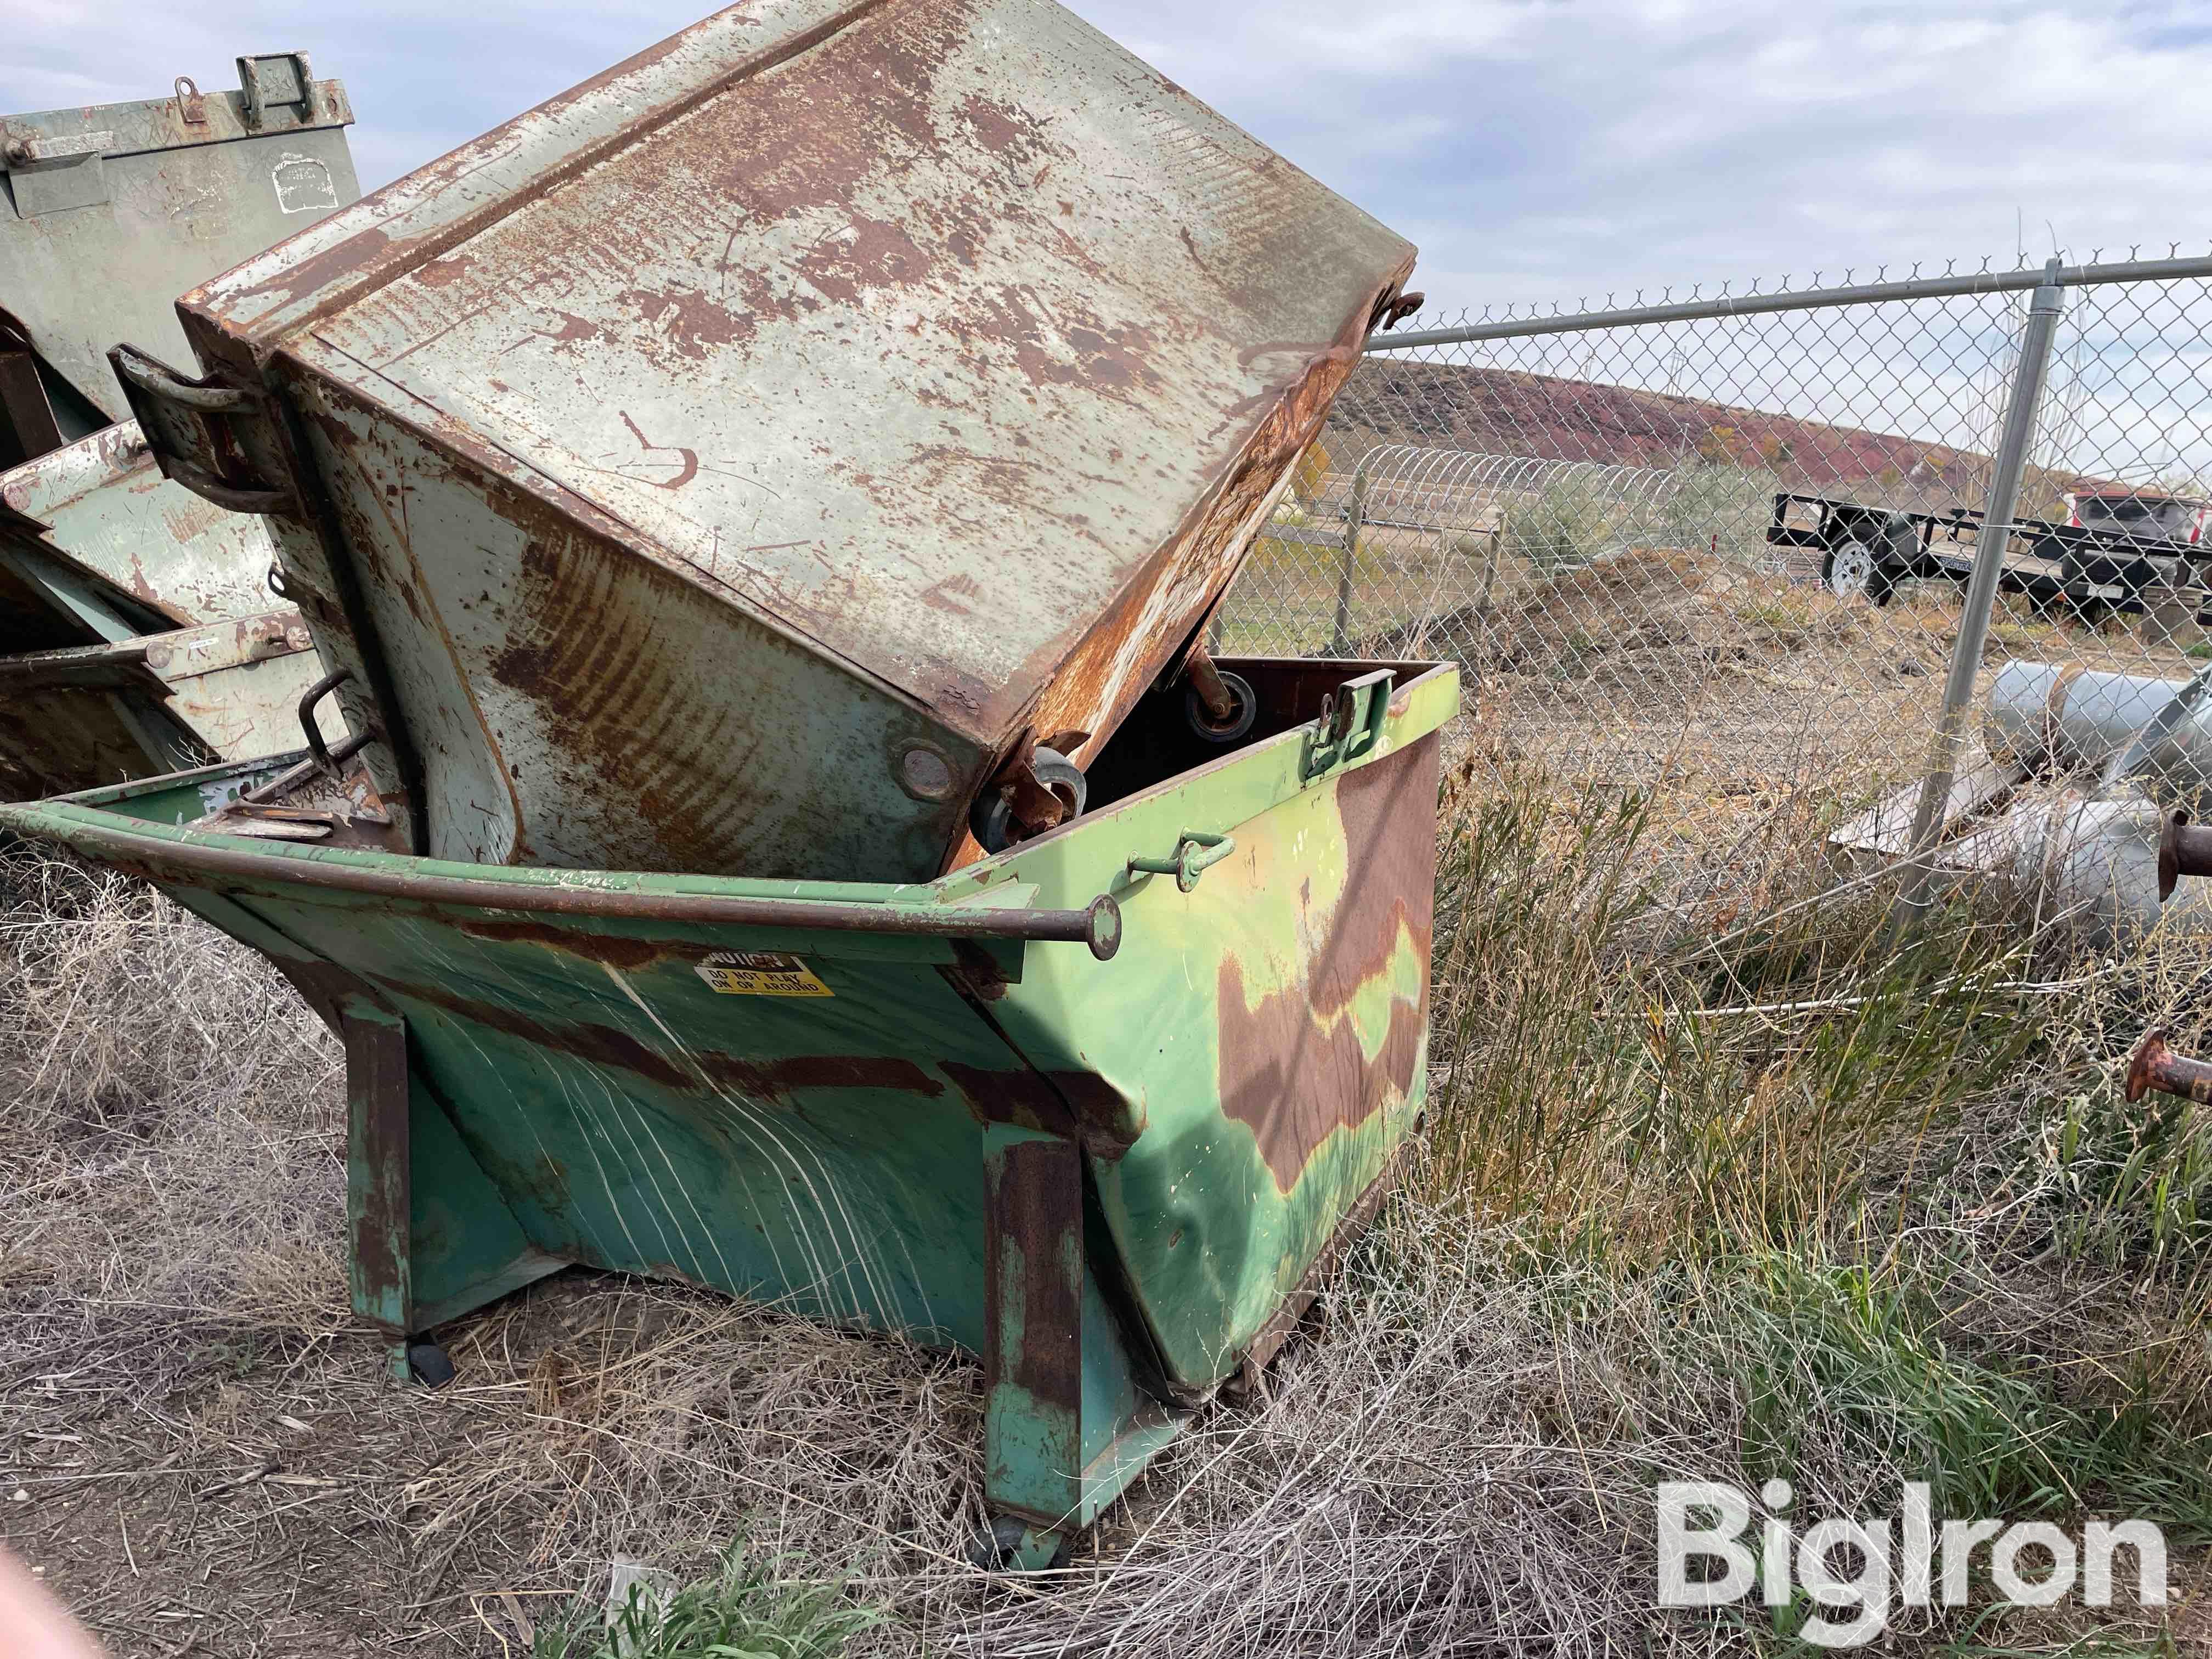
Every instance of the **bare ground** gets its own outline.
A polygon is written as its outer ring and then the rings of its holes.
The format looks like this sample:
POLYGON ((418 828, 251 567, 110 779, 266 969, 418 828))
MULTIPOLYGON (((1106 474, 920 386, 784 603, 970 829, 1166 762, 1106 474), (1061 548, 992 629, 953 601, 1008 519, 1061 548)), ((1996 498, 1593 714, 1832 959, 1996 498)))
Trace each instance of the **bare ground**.
MULTIPOLYGON (((892 1340, 842 1334, 681 1288, 567 1273, 448 1331, 459 1380, 434 1394, 386 1379, 380 1341, 347 1311, 340 1245, 343 1181, 339 1057, 327 1036, 265 965, 135 884, 16 856, 0 893, 0 1097, 10 1101, 0 1183, 0 1530, 118 1655, 521 1654, 549 1608, 602 1589, 617 1557, 692 1566, 738 1535, 896 1613, 867 1652, 1234 1655, 1758 1650, 1765 1638, 1650 1612, 1650 1483, 1667 1472, 1717 1479, 1741 1469, 1740 1389, 1684 1352, 1662 1293, 1564 1268, 1504 1267, 1513 1241, 1402 1207, 1329 1304, 1329 1327, 1290 1350, 1261 1401, 1227 1408, 1151 1473, 1066 1574, 1033 1584, 985 1579, 961 1559, 979 1515, 981 1395, 974 1364, 892 1340)), ((1503 759, 1594 740, 1589 775, 1662 779, 1658 812, 1688 857, 1723 854, 1738 829, 1860 798, 1921 755, 1954 611, 1924 603, 1868 619, 1795 594, 1680 579, 1686 618, 1627 585, 1582 596, 1571 633, 1602 644, 1576 672, 1492 678, 1454 747, 1503 759), (1741 641, 1748 609, 1764 635, 1678 670, 1709 612, 1741 641), (1678 665, 1657 678, 1637 650, 1671 651, 1678 665)), ((1990 1297, 2021 1346, 2063 1328, 2090 1353, 2132 1352, 2135 1328, 2091 1341, 2075 1328, 2100 1306, 2156 1326, 2138 1281, 2069 1266, 2037 1291, 1990 1297)), ((1878 1512, 1899 1471, 1840 1428, 1803 1446, 1803 1481, 1843 1511, 1878 1512)), ((2076 654, 2141 668, 2136 647, 2010 619, 1991 653, 2076 654)), ((2187 1599, 2169 1638, 2207 1651, 2205 1616, 2187 1599)))

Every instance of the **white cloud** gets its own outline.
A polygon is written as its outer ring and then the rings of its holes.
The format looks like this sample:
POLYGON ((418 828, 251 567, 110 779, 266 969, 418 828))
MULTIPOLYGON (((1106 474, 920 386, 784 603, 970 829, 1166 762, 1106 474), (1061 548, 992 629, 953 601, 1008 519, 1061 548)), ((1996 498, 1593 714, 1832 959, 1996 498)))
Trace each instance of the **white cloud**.
MULTIPOLYGON (((2011 254, 2020 232, 2039 252, 2050 222, 2069 249, 2204 240, 2212 228, 2212 134, 2200 112, 2212 75, 2212 34, 2191 5, 2028 0, 1820 0, 1784 8, 1766 0, 1373 0, 1352 9, 1334 0, 1076 0, 1083 15, 1424 246, 1423 284, 1435 299, 1475 306, 1706 281, 2011 254)), ((0 109, 160 95, 180 72, 222 87, 237 52, 301 47, 347 82, 361 119, 352 143, 367 184, 413 167, 693 20, 699 0, 660 0, 601 8, 507 1, 366 0, 310 9, 264 0, 9 1, 9 58, 0 65, 0 109)))

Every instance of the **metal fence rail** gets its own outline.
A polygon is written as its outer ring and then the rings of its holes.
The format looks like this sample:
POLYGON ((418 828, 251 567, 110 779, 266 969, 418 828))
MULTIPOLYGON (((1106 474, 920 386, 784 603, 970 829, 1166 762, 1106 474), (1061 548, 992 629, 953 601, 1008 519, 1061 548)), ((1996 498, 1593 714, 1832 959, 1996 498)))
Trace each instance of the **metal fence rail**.
POLYGON ((2007 661, 2072 663, 2180 679, 2210 657, 2212 532, 2212 256, 2033 265, 1537 314, 1427 319, 1375 339, 1223 612, 1225 649, 1360 656, 1433 652, 1462 660, 1473 696, 1464 744, 1497 766, 1532 759, 1565 778, 1668 785, 1684 799, 1686 835, 1724 848, 1735 815, 1790 798, 1842 814, 1914 779, 1977 763, 1979 699, 2007 661))

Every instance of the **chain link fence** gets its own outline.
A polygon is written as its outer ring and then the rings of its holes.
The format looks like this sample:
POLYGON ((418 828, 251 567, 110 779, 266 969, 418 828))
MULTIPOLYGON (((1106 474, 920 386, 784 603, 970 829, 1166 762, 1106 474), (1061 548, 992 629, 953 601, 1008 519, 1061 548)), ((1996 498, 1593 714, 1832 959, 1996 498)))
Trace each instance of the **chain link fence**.
POLYGON ((2053 280, 2063 309, 2046 357, 2014 507, 1996 506, 1998 573, 1960 768, 1972 770, 1990 678, 2008 662, 2071 663, 2181 681, 2203 666, 2212 604, 2200 559, 2212 556, 2212 259, 2165 258, 2052 270, 2024 266, 1794 291, 1709 295, 1600 311, 1423 319, 1372 343, 1223 611, 1218 643, 1224 653, 1458 659, 1468 693, 1460 751, 1492 767, 1534 760, 1562 781, 1659 787, 1703 851, 1743 815, 1798 802, 1832 823, 1926 773, 2009 406, 2021 386, 2032 291, 2053 280))

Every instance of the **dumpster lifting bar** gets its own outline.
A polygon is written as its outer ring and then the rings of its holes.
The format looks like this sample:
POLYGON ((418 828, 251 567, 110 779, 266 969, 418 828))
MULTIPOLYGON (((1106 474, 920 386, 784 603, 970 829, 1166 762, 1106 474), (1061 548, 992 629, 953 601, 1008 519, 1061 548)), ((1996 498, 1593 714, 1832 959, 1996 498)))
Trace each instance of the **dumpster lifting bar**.
POLYGON ((333 861, 304 860, 196 842, 171 842, 84 824, 77 845, 134 870, 153 864, 194 873, 318 886, 387 899, 544 914, 642 921, 868 933, 927 937, 1081 942, 1102 962, 1115 957, 1121 939, 1121 913, 1111 895, 1101 895, 1082 909, 994 908, 978 906, 903 906, 702 894, 640 892, 392 871, 333 861))

